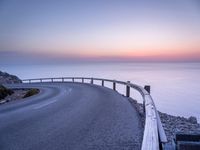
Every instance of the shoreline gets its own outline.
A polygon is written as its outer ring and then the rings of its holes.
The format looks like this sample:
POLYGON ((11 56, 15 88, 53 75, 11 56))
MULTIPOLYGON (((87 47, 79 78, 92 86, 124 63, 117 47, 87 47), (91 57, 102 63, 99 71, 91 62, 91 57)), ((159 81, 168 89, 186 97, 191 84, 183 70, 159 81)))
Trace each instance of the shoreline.
MULTIPOLYGON (((191 117, 188 118, 184 117, 170 115, 166 113, 161 113, 163 112, 158 111, 164 129, 167 137, 168 142, 167 144, 171 145, 173 144, 173 140, 175 136, 176 133, 193 134, 200 134, 200 125, 197 121, 196 117, 191 116, 191 117)), ((132 106, 136 108, 139 113, 140 116, 142 121, 143 127, 145 123, 145 115, 143 109, 143 104, 139 103, 135 100, 131 98, 128 98, 128 100, 131 104, 132 106)))

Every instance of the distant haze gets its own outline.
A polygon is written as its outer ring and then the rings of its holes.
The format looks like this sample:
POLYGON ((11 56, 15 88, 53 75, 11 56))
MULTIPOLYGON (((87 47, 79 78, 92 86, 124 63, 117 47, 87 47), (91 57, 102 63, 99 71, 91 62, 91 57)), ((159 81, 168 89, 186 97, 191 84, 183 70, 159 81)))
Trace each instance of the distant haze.
POLYGON ((154 0, 150 1, 134 0, 67 0, 60 1, 52 0, 47 1, 33 0, 0 0, 0 64, 33 63, 77 61, 170 61, 200 61, 200 0, 154 0))

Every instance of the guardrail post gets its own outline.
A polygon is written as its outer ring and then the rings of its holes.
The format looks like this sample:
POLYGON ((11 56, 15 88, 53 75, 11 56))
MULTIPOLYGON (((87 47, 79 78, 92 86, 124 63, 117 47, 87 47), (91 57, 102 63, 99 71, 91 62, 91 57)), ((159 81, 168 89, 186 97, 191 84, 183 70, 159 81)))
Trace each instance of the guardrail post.
POLYGON ((104 86, 104 80, 102 80, 102 86, 104 86))
POLYGON ((131 81, 127 81, 126 90, 126 97, 130 97, 130 84, 129 86, 130 82, 131 81))
POLYGON ((82 78, 82 83, 84 83, 84 78, 82 78))
POLYGON ((117 82, 113 81, 113 90, 116 91, 116 83, 117 82))
POLYGON ((144 88, 150 95, 150 85, 145 85, 144 88))
POLYGON ((145 100, 143 98, 143 112, 146 116, 146 112, 145 114, 146 111, 145 108, 145 100))
POLYGON ((42 79, 40 79, 41 84, 42 83, 42 79))
POLYGON ((31 83, 31 80, 29 80, 29 83, 31 83))
MULTIPOLYGON (((144 88, 150 95, 150 86, 149 85, 145 85, 144 88)), ((146 112, 145 107, 145 101, 143 99, 143 111, 145 115, 145 110, 146 112)))
POLYGON ((64 82, 64 78, 62 78, 62 82, 64 82))
POLYGON ((93 84, 93 78, 91 78, 91 84, 93 84))
POLYGON ((74 82, 74 78, 72 78, 72 82, 74 82))
POLYGON ((51 82, 53 82, 53 78, 51 78, 51 82))

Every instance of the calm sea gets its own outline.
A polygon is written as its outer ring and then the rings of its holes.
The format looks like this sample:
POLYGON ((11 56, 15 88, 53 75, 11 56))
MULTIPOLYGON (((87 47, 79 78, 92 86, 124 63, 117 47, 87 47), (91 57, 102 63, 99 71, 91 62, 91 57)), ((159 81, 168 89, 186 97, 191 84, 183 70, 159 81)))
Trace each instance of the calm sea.
MULTIPOLYGON (((158 109, 158 110, 174 115, 184 116, 187 117, 192 116, 196 116, 200 123, 200 63, 126 63, 120 63, 116 62, 108 63, 99 63, 71 63, 55 65, 6 65, 1 65, 0 70, 19 76, 22 79, 32 78, 47 77, 77 76, 90 77, 95 77, 113 79, 125 81, 131 81, 131 82, 142 86, 147 85, 151 85, 151 93, 154 100, 158 109)), ((141 96, 135 91, 131 91, 131 95, 135 98, 137 98, 139 102, 142 102, 141 96)), ((117 85, 118 92, 125 92, 125 87, 117 85)), ((107 86, 111 86, 111 84, 107 83, 107 86)))

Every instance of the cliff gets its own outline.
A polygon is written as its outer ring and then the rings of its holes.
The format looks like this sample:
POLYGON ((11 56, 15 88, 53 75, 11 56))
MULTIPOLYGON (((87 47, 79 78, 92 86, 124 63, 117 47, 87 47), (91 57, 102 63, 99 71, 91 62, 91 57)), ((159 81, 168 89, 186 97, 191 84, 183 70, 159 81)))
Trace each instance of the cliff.
POLYGON ((22 82, 17 76, 9 74, 5 72, 0 71, 0 84, 15 83, 22 83, 22 82))

